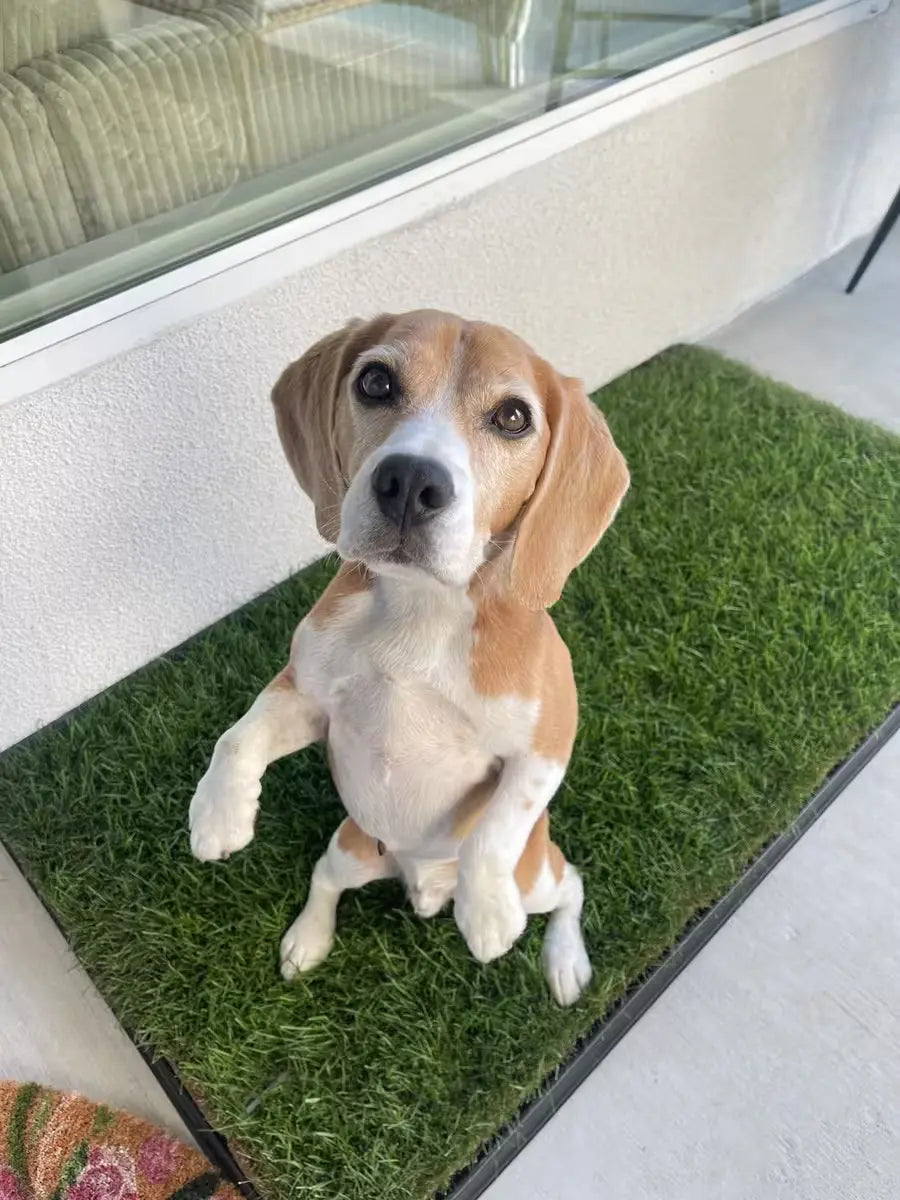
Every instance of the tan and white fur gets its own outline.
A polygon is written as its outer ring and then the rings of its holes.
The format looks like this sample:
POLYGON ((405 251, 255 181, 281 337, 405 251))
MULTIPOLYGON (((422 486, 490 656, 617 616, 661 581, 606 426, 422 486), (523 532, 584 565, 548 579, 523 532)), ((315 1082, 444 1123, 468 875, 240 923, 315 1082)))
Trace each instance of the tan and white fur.
POLYGON ((288 663, 237 723, 220 738, 190 806, 191 846, 198 859, 220 860, 252 840, 263 775, 269 762, 325 739, 336 787, 348 814, 314 869, 306 906, 282 939, 281 958, 285 979, 319 965, 332 948, 340 893, 382 878, 401 877, 417 914, 430 917, 453 899, 456 923, 476 959, 487 962, 509 951, 532 913, 551 913, 543 953, 548 984, 559 1004, 574 1003, 592 975, 579 924, 584 892, 580 876, 550 839, 547 809, 566 772, 577 728, 577 701, 569 654, 546 609, 558 599, 566 579, 608 528, 629 485, 628 470, 603 418, 577 381, 563 377, 508 330, 431 311, 354 322, 320 342, 286 370, 272 392, 279 432, 290 465, 315 505, 318 528, 335 543, 344 564, 295 634, 288 663))

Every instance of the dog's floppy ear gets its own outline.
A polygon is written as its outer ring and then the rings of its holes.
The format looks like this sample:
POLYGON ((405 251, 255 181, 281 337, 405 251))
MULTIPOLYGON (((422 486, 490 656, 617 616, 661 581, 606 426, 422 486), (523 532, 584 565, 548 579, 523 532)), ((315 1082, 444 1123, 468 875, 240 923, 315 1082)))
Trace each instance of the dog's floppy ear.
POLYGON ((548 367, 545 400, 550 439, 544 465, 533 494, 522 513, 512 550, 510 582, 514 595, 529 609, 540 610, 558 601, 570 572, 589 554, 613 520, 631 481, 625 459, 615 444, 604 417, 587 396, 579 380, 564 378, 548 367))
POLYGON ((283 372, 272 392, 278 432, 286 457, 301 487, 314 503, 317 528, 326 541, 336 542, 340 528, 340 508, 349 484, 348 474, 352 443, 352 422, 345 380, 357 356, 368 345, 377 343, 393 319, 386 314, 369 322, 355 320, 320 340, 283 372))

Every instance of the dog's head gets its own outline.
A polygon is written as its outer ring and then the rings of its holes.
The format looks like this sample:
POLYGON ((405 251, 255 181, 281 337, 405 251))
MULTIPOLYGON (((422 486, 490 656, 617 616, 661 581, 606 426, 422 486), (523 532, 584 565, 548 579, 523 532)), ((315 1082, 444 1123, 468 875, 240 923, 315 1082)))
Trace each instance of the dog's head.
POLYGON ((445 584, 464 587, 482 564, 503 554, 508 561, 508 585, 525 606, 539 610, 557 601, 570 571, 590 552, 612 520, 629 484, 629 472, 604 420, 578 381, 561 376, 516 336, 503 328, 430 311, 353 322, 319 342, 284 372, 273 391, 278 430, 289 461, 301 485, 314 502, 318 528, 346 560, 363 561, 375 574, 427 573, 445 584))

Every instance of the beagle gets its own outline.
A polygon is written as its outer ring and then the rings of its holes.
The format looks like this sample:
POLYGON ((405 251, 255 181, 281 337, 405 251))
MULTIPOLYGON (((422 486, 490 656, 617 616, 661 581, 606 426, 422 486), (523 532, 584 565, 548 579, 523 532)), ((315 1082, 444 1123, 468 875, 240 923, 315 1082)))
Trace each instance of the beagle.
POLYGON ((561 1005, 574 1003, 592 976, 579 924, 584 893, 580 876, 549 837, 548 806, 563 779, 577 730, 577 700, 569 653, 546 609, 558 599, 568 576, 608 528, 630 483, 627 466, 603 418, 578 382, 561 376, 509 330, 431 310, 353 322, 319 342, 285 370, 272 392, 278 431, 292 470, 314 504, 318 529, 344 560, 336 576, 295 632, 287 665, 219 741, 190 804, 191 847, 199 860, 223 859, 252 841, 263 773, 271 761, 325 739, 334 780, 347 814, 314 869, 306 904, 281 941, 281 969, 286 980, 321 963, 333 945, 339 896, 345 890, 390 877, 402 878, 416 913, 429 918, 453 898, 456 923, 475 958, 484 963, 506 953, 524 930, 528 913, 551 913, 542 954, 550 990, 561 1005))

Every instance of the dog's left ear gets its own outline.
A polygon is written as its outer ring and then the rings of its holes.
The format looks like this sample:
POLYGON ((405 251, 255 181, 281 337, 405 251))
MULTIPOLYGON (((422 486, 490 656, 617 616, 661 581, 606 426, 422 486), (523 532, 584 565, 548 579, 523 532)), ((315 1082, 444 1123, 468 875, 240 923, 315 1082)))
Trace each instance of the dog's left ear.
POLYGON ((394 318, 385 314, 369 322, 354 320, 320 340, 284 370, 272 392, 278 432, 286 457, 301 487, 314 503, 317 528, 326 541, 336 542, 340 531, 340 507, 349 485, 348 474, 353 434, 346 383, 348 374, 356 358, 367 345, 376 344, 394 318))
POLYGON ((514 595, 529 609, 541 610, 557 602, 570 573, 589 554, 613 520, 630 483, 629 470, 600 410, 590 401, 580 381, 562 377, 549 368, 544 392, 550 439, 544 465, 533 494, 522 515, 512 550, 510 582, 514 595))

